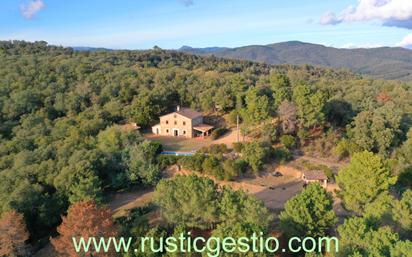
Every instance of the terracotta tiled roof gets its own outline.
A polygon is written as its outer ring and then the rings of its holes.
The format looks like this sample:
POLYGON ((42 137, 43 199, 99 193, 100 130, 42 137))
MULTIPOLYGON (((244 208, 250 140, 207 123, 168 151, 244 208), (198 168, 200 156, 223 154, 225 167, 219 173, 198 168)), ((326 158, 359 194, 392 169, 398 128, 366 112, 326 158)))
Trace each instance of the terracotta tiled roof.
POLYGON ((327 176, 323 173, 325 172, 314 170, 310 170, 312 171, 304 171, 303 174, 306 180, 326 180, 327 178, 327 176))
POLYGON ((205 124, 199 124, 194 127, 192 128, 194 129, 202 132, 206 132, 213 128, 213 126, 205 124))
POLYGON ((201 113, 196 111, 189 108, 180 108, 180 110, 175 112, 177 113, 188 118, 192 119, 202 116, 202 114, 201 113))

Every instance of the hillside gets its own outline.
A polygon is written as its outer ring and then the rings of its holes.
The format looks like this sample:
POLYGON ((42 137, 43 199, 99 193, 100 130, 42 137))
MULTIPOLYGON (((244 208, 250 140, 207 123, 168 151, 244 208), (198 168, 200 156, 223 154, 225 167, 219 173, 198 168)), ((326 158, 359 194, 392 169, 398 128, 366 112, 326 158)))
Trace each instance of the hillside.
POLYGON ((193 48, 185 46, 179 49, 184 52, 203 55, 213 55, 220 57, 263 62, 270 64, 290 64, 301 65, 306 64, 336 68, 347 68, 357 73, 368 75, 380 79, 387 79, 412 80, 412 51, 407 49, 386 47, 365 49, 341 49, 315 44, 306 43, 294 41, 279 43, 267 45, 255 45, 233 48, 221 48, 217 47, 205 48, 193 48))

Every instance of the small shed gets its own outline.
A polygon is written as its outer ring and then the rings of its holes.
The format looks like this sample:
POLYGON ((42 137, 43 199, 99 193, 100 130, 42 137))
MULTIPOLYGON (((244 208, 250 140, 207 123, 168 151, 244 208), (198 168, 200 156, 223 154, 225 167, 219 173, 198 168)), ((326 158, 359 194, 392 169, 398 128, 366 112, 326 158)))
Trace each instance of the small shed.
POLYGON ((326 189, 328 177, 325 175, 323 171, 315 170, 310 170, 308 171, 304 171, 302 174, 302 180, 303 180, 305 184, 307 184, 315 182, 321 183, 321 185, 326 189))

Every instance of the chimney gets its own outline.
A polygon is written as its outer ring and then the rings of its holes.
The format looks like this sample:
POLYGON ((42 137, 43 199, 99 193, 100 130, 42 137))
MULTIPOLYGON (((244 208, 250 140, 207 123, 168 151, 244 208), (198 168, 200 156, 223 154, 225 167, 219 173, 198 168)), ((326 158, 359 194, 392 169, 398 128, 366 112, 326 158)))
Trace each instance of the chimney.
POLYGON ((176 110, 179 111, 180 111, 180 105, 177 105, 176 110))

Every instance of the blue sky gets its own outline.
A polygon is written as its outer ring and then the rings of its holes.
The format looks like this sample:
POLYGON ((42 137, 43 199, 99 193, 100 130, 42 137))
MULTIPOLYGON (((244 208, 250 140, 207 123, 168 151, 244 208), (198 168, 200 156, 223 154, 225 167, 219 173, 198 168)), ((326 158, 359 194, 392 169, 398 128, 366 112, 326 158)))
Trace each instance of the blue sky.
POLYGON ((0 0, 0 40, 16 39, 29 41, 44 40, 52 44, 67 46, 87 46, 135 49, 151 48, 155 45, 165 48, 178 48, 184 44, 197 47, 216 46, 233 47, 254 44, 266 44, 294 40, 316 43, 338 47, 412 46, 412 5, 410 0, 292 0, 287 1, 277 0, 122 0, 72 0, 68 1, 56 0, 0 0))

